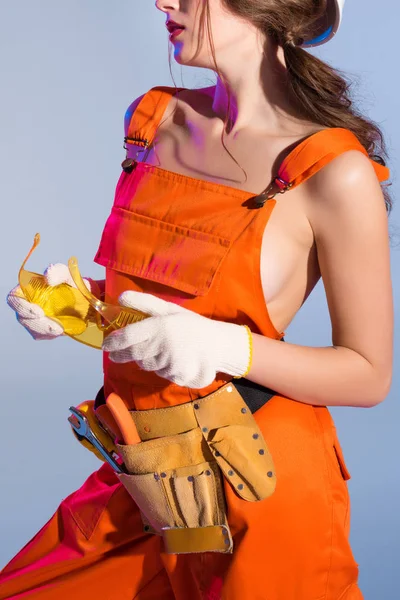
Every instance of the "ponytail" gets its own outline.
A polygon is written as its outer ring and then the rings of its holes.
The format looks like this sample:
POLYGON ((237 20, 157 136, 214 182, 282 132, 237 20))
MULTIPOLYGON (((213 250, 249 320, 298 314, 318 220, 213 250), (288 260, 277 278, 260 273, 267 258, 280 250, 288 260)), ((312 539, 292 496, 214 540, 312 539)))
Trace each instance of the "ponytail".
MULTIPOLYGON (((375 123, 366 119, 355 110, 349 94, 349 83, 337 71, 324 62, 301 48, 290 43, 284 43, 283 47, 288 74, 289 92, 305 118, 327 127, 341 127, 346 128, 353 132, 373 160, 385 165, 384 157, 386 153, 382 132, 375 123)), ((393 204, 384 183, 383 190, 387 212, 390 212, 393 204)))

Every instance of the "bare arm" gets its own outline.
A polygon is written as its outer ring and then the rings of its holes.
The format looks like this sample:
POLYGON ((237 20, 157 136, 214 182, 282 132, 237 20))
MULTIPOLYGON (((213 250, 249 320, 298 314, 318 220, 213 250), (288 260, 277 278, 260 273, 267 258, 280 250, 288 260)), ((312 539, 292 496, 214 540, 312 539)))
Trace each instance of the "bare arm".
POLYGON ((390 257, 387 214, 380 186, 369 160, 358 151, 349 151, 334 160, 306 183, 309 202, 309 220, 315 235, 320 270, 326 293, 332 326, 332 347, 315 348, 286 343, 253 334, 254 349, 253 364, 248 379, 275 390, 279 393, 308 404, 334 406, 341 405, 371 407, 384 400, 390 389, 392 374, 393 346, 393 302, 390 269, 390 257))

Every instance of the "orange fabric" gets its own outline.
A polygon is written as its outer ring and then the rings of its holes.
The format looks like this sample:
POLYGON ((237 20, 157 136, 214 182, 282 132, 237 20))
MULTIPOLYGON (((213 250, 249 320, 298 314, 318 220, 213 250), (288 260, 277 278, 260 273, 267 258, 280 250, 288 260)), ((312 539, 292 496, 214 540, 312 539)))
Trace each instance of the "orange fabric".
MULTIPOLYGON (((346 481, 349 477, 331 417, 327 407, 315 407, 276 395, 254 415, 275 461, 278 488, 270 498, 253 504, 243 500, 226 484, 229 523, 234 539, 234 555, 209 553, 194 555, 164 555, 159 537, 144 533, 137 507, 106 464, 89 478, 82 488, 65 500, 50 521, 6 567, 0 577, 0 600, 8 598, 96 600, 100 599, 185 600, 362 600, 357 583, 358 569, 349 545, 349 498, 346 481)), ((259 272, 262 235, 277 200, 271 198, 262 209, 253 209, 249 193, 223 185, 207 182, 141 163, 130 173, 122 173, 117 187, 114 205, 104 230, 95 261, 106 267, 106 300, 116 302, 120 293, 128 288, 151 293, 209 317, 248 325, 253 331, 278 340, 284 335, 273 326, 265 305, 259 272)), ((197 390, 180 387, 129 364, 113 364, 104 356, 104 378, 106 395, 115 390, 131 407, 139 410, 179 404, 206 395, 231 378, 220 373, 209 387, 197 390)), ((358 140, 348 131, 338 129, 313 135, 297 147, 285 161, 281 172, 300 181, 346 149, 360 149, 358 140)), ((153 135, 173 91, 167 88, 157 88, 144 97, 133 120, 132 135, 143 138, 153 135)))
MULTIPOLYGON (((368 157, 368 153, 352 132, 346 129, 340 128, 331 128, 322 130, 307 138, 292 151, 282 163, 279 169, 278 174, 283 180, 292 183, 292 189, 308 179, 324 166, 340 154, 350 150, 357 150, 368 157)), ((375 161, 371 160, 372 165, 378 178, 382 182, 389 179, 390 173, 389 169, 375 161)))
MULTIPOLYGON (((148 92, 145 97, 137 107, 132 117, 129 125, 127 137, 125 139, 126 143, 141 146, 148 146, 153 139, 170 98, 168 94, 163 93, 168 88, 160 87, 155 87, 148 92)), ((184 88, 177 88, 178 91, 184 88)))

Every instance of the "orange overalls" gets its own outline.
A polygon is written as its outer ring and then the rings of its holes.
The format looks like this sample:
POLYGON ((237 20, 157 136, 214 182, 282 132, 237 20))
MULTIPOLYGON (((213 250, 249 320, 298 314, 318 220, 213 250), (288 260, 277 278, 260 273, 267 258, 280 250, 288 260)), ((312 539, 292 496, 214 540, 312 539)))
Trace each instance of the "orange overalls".
MULTIPOLYGON (((0 599, 147 600, 358 600, 362 599, 357 583, 358 569, 349 545, 349 497, 346 481, 349 477, 328 408, 309 405, 275 394, 254 416, 264 435, 275 464, 277 480, 276 492, 262 502, 246 502, 225 482, 229 522, 234 541, 234 554, 211 553, 171 555, 164 554, 160 537, 145 533, 138 508, 107 464, 103 466, 62 503, 53 517, 4 569, 0 576, 0 599)), ((106 299, 116 303, 120 292, 132 289, 154 294, 214 319, 247 324, 252 331, 277 340, 284 336, 271 322, 264 299, 260 276, 261 238, 277 199, 269 199, 263 207, 254 210, 248 192, 178 174, 140 162, 129 172, 123 171, 117 186, 113 209, 107 222, 95 261, 106 267, 106 299)), ((179 404, 205 396, 232 378, 220 373, 211 385, 203 389, 182 388, 149 372, 141 371, 136 364, 113 364, 104 356, 105 392, 116 391, 132 409, 158 408, 179 404)), ((298 145, 283 162, 279 176, 298 185, 343 151, 354 149, 366 152, 352 133, 343 129, 332 129, 317 133, 298 145)), ((152 141, 157 125, 174 91, 170 88, 156 88, 147 93, 133 116, 128 138, 152 141)), ((373 162, 379 180, 387 179, 389 170, 373 162)))

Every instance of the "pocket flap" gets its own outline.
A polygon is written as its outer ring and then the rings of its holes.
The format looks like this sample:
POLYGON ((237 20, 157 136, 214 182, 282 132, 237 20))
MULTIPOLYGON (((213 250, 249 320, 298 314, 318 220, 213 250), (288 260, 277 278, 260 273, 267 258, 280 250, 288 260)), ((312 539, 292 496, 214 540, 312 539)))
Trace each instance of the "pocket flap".
POLYGON ((94 260, 101 265, 134 276, 143 278, 176 288, 191 295, 202 296, 208 292, 217 270, 228 251, 231 243, 228 239, 193 229, 180 226, 129 211, 120 207, 114 207, 106 223, 98 250, 94 260))
POLYGON ((248 501, 259 501, 268 497, 274 492, 276 485, 276 476, 272 458, 265 444, 261 434, 254 434, 254 429, 247 426, 234 425, 220 428, 209 436, 208 443, 215 453, 214 455, 227 480, 239 496, 248 501))
POLYGON ((345 462, 343 451, 340 444, 337 434, 335 432, 334 444, 334 448, 335 452, 340 468, 343 478, 343 479, 347 481, 347 480, 351 479, 351 476, 345 462))
POLYGON ((199 464, 212 459, 212 455, 205 441, 199 427, 188 432, 172 436, 158 438, 132 445, 128 445, 116 444, 117 450, 121 456, 130 474, 147 474, 153 472, 162 472, 181 467, 199 464))

